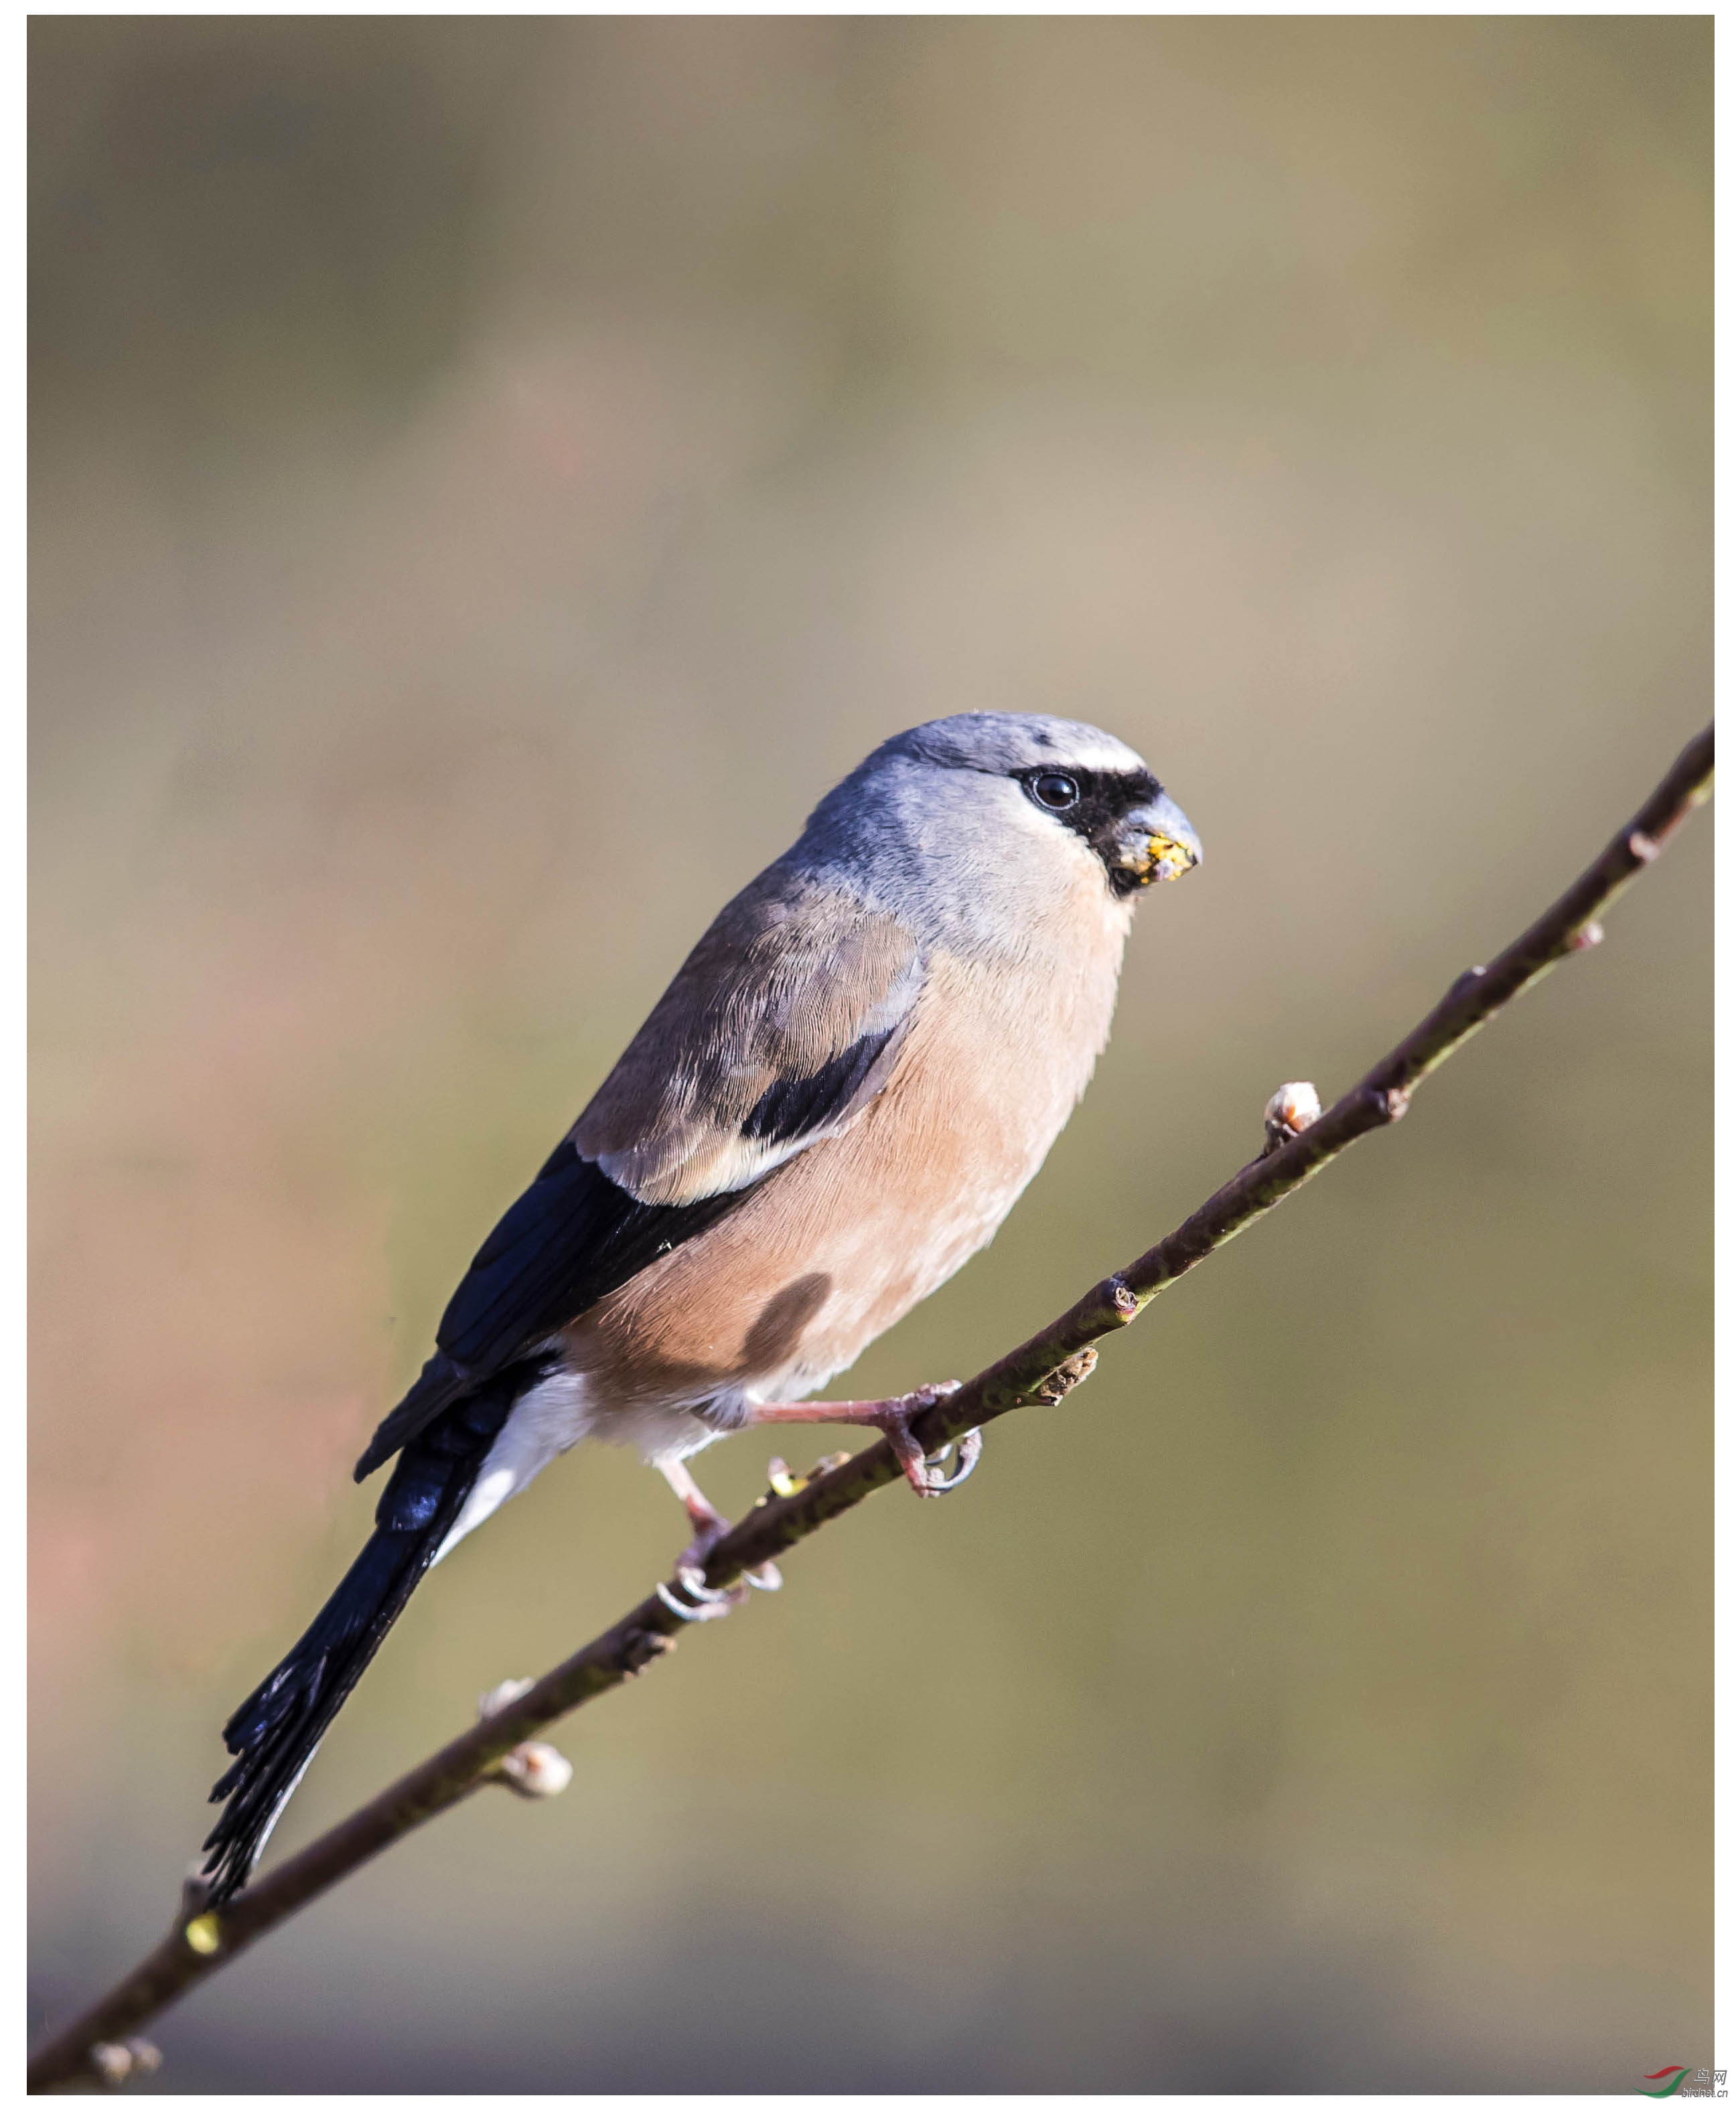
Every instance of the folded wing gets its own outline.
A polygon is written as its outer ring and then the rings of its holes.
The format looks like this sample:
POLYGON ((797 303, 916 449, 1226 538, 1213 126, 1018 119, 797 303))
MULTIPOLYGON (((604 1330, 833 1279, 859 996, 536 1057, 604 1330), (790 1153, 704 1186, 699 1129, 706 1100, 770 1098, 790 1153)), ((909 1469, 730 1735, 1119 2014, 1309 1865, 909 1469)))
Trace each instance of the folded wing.
POLYGON ((774 866, 720 913, 572 1130, 485 1241, 446 1308, 437 1333, 437 1351, 402 1401, 379 1427, 356 1471, 363 1478, 458 1400, 524 1357, 650 1263, 716 1221, 797 1152, 843 1130, 891 1077, 923 980, 916 940, 898 919, 774 866))

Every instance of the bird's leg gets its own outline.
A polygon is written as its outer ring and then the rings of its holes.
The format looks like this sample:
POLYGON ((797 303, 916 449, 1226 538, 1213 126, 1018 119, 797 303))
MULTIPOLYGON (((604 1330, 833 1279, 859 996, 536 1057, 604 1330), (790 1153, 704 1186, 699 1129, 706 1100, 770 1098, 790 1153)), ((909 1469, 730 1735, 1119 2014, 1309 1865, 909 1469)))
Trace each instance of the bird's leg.
POLYGON ((730 1528, 729 1521, 705 1496, 684 1461, 678 1458, 658 1460, 659 1469, 672 1491, 682 1503, 693 1531, 693 1538, 678 1563, 678 1569, 702 1567, 705 1558, 730 1528))
MULTIPOLYGON (((981 1431, 969 1430, 960 1441, 959 1468, 950 1476, 931 1471, 927 1455, 909 1426, 916 1416, 959 1388, 954 1380, 928 1385, 897 1398, 873 1401, 779 1403, 754 1405, 749 1413, 749 1425, 787 1424, 845 1424, 876 1428, 885 1435, 912 1487, 921 1496, 936 1496, 950 1491, 970 1475, 981 1454, 981 1431)), ((937 1462, 945 1460, 951 1451, 949 1444, 936 1455, 937 1462)))
MULTIPOLYGON (((676 1578, 700 1608, 691 1615, 697 1619, 719 1617, 745 1596, 739 1584, 726 1590, 713 1590, 705 1583, 704 1566, 706 1556, 731 1528, 729 1521, 704 1495, 683 1460, 659 1460, 659 1469, 687 1511, 694 1536, 676 1561, 676 1578)), ((774 1564, 768 1562, 746 1573, 745 1579, 755 1587, 773 1592, 782 1587, 782 1576, 774 1564)))

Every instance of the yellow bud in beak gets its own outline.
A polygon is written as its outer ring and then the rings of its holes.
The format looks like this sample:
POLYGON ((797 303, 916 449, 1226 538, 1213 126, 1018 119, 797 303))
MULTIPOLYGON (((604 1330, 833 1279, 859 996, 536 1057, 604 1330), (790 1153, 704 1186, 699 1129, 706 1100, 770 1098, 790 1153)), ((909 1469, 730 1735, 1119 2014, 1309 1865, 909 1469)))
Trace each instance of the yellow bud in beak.
POLYGON ((1122 883, 1125 890, 1179 878, 1201 862, 1201 850, 1198 835, 1179 807, 1161 790, 1156 796, 1126 815, 1119 832, 1119 866, 1126 876, 1122 883))
POLYGON ((1199 863, 1198 848, 1165 833, 1156 833, 1149 839, 1148 855, 1150 863, 1149 878, 1160 881, 1177 879, 1199 863))

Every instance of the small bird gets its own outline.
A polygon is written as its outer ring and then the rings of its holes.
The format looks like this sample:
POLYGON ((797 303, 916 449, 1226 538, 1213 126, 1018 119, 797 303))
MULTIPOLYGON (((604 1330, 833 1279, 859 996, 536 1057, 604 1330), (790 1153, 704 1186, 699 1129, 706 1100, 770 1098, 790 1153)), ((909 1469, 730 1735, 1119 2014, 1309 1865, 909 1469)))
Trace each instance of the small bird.
POLYGON ((309 1630, 224 1727, 233 1765, 211 1791, 226 1806, 206 1841, 209 1905, 239 1890, 334 1716, 428 1568, 582 1437, 636 1444, 684 1502, 693 1535, 665 1601, 694 1618, 727 1609, 703 1583, 702 1560, 728 1525, 699 1490, 685 1461, 723 1434, 767 1424, 850 1424, 882 1429, 918 1494, 947 1489, 909 1426, 943 1387, 882 1401, 813 1403, 809 1397, 990 1240, 1065 1124, 1107 1039, 1134 899, 1150 881, 1181 876, 1201 855, 1193 827, 1135 751, 1091 726, 1049 716, 973 713, 938 719, 890 738, 818 804, 800 839, 722 910, 578 1121, 481 1247, 437 1328, 435 1352, 362 1455, 358 1480, 397 1455, 368 1542, 309 1630))

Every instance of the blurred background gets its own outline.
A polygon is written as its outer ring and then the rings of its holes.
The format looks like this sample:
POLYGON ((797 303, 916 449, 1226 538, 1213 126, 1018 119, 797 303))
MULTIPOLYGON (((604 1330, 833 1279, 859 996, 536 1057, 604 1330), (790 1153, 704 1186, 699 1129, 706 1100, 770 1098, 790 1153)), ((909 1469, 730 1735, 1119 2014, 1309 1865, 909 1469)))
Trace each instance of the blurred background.
MULTIPOLYGON (((818 794, 891 731, 955 709, 1059 710, 1141 748, 1202 831, 1204 867, 1141 909, 1115 1035, 1087 1101, 996 1243, 834 1388, 859 1394, 972 1371, 1168 1228, 1254 1152, 1265 1096, 1290 1077, 1341 1090, 1462 971, 1512 936, 1601 845, 1709 712, 1711 29, 1709 19, 57 19, 31 24, 34 1014, 34 2029, 64 2017, 160 1936, 204 1825, 221 1723, 348 1564, 373 1506, 348 1467, 418 1363, 464 1262, 583 1103, 715 908, 791 840, 818 794)), ((546 1808, 485 1795, 390 1854, 161 2022, 162 2090, 1619 2090, 1666 2062, 1710 2062, 1710 825, 1698 821, 1611 919, 1608 944, 1530 995, 1344 1164, 1167 1295, 1065 1409, 995 1429, 969 1492, 939 1507, 887 1494, 790 1560, 786 1583, 558 1733, 577 1779, 546 1808)), ((341 1719, 277 1836, 291 1850, 468 1721, 481 1689, 550 1666, 667 1572, 681 1522, 655 1475, 602 1451, 572 1456, 429 1581, 341 1719)), ((746 1437, 707 1458, 707 1489, 739 1512, 775 1446, 746 1437)))

